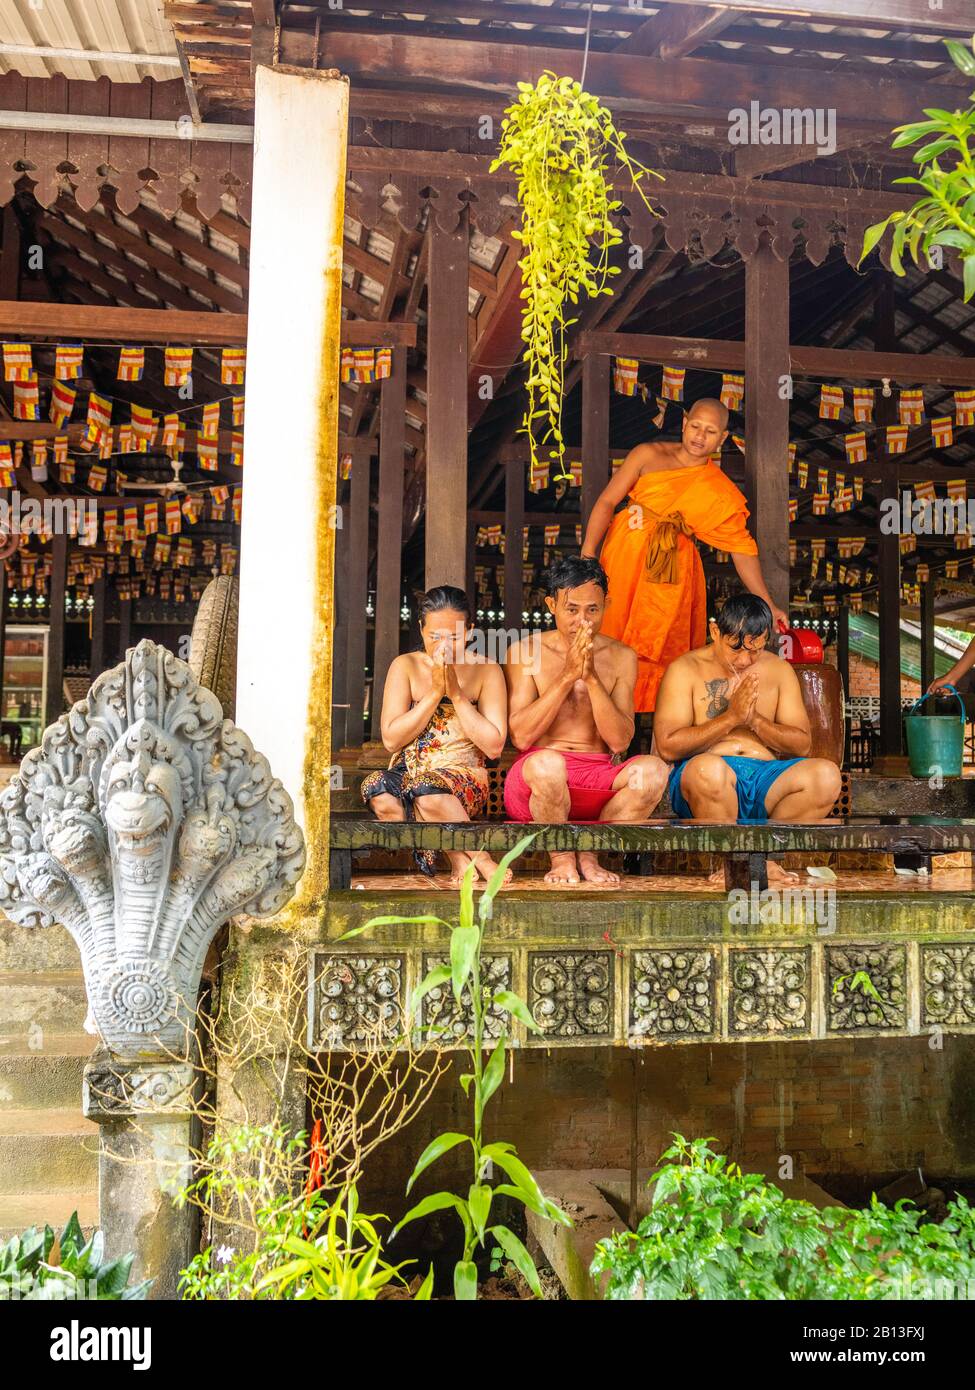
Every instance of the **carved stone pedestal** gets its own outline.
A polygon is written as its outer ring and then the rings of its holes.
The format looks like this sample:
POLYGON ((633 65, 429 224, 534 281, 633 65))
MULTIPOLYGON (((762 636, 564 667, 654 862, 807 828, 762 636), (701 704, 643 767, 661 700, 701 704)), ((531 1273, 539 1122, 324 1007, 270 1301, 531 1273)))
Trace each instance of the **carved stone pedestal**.
POLYGON ((191 1150, 198 1138, 191 1103, 195 1072, 189 1063, 175 1063, 167 1057, 133 1062, 99 1051, 85 1067, 83 1087, 83 1113, 100 1125, 99 1154, 100 1220, 108 1259, 135 1252, 131 1281, 152 1278, 151 1298, 176 1299, 179 1275, 197 1249, 198 1224, 195 1207, 176 1208, 171 1196, 192 1179, 191 1150))

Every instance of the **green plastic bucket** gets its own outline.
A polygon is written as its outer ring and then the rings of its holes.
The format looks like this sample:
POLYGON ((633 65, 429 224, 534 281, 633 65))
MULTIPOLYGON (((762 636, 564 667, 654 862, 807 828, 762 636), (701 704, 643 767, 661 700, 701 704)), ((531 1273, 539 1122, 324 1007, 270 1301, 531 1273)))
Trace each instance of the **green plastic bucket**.
POLYGON ((924 695, 917 700, 905 718, 905 725, 911 775, 926 778, 939 774, 946 777, 960 777, 962 772, 966 715, 964 705, 955 687, 947 685, 941 688, 954 694, 961 707, 961 718, 954 716, 926 716, 914 713, 928 696, 924 695))

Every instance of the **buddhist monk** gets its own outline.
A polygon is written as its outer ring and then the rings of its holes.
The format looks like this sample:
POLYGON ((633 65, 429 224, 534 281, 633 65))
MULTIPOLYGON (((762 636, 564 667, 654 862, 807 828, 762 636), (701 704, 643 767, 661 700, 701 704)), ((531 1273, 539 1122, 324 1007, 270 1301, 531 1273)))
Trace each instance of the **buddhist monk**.
POLYGON ((745 524, 749 513, 743 494, 710 459, 719 452, 728 432, 728 411, 718 400, 697 400, 685 414, 680 443, 645 443, 633 448, 592 507, 581 555, 594 558, 605 535, 600 558, 608 577, 609 595, 602 632, 635 650, 639 662, 633 702, 636 712, 653 712, 662 675, 671 661, 704 643, 706 636, 706 594, 704 574, 695 539, 729 553, 745 589, 767 602, 781 631, 788 627, 787 614, 772 603, 762 576, 757 547, 745 524), (614 517, 615 508, 628 496, 631 502, 614 517))
MULTIPOLYGON (((660 687, 654 723, 654 746, 661 757, 673 764, 669 780, 671 806, 676 817, 700 820, 763 824, 771 820, 802 823, 827 819, 839 793, 842 779, 838 765, 826 759, 807 757, 811 744, 810 727, 798 679, 791 666, 775 653, 772 611, 763 599, 742 593, 728 600, 710 624, 710 643, 679 658, 668 667, 660 687)), ((788 881, 796 877, 769 862, 769 881, 788 881)))
MULTIPOLYGON (((567 555, 545 571, 546 605, 555 618, 555 630, 527 637, 507 651, 505 670, 508 684, 510 737, 521 753, 505 777, 505 808, 511 821, 552 823, 570 821, 639 822, 647 820, 663 794, 668 770, 659 757, 637 756, 621 761, 634 732, 633 686, 637 673, 636 656, 626 646, 600 632, 606 597, 606 577, 598 561, 567 555)), ((619 883, 619 876, 600 866, 595 852, 553 852, 546 883, 575 884, 582 880, 607 887, 619 883)))

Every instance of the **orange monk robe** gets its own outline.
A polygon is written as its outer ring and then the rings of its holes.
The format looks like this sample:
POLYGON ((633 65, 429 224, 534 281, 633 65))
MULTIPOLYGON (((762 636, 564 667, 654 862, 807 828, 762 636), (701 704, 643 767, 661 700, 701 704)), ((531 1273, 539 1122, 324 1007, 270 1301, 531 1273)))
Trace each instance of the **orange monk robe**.
POLYGON ((746 528, 748 510, 743 494, 711 461, 701 465, 647 473, 637 479, 627 505, 614 517, 599 557, 608 577, 608 602, 601 631, 636 650, 639 665, 634 708, 639 712, 653 711, 663 671, 673 659, 706 642, 706 588, 702 562, 693 538, 726 552, 756 555, 758 548, 746 528))

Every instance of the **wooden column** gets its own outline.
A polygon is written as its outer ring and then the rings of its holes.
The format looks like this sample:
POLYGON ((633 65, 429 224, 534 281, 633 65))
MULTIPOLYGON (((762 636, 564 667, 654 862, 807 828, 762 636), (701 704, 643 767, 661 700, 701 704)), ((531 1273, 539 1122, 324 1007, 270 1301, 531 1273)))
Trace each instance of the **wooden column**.
POLYGON ((521 628, 524 605, 524 576, 523 563, 525 466, 523 461, 509 460, 506 465, 505 482, 505 547, 504 570, 504 598, 505 626, 521 628))
POLYGON ((837 640, 837 668, 841 680, 844 699, 844 750, 842 762, 845 766, 848 756, 851 721, 849 710, 850 687, 849 672, 849 627, 850 611, 848 605, 841 605, 838 617, 837 640))
POLYGON ((590 351, 584 360, 582 374, 582 463, 581 518, 584 536, 592 508, 609 479, 610 473, 609 441, 610 409, 610 356, 590 351))
POLYGON ((0 298, 13 301, 19 299, 21 244, 20 227, 13 204, 9 201, 4 207, 2 213, 2 250, 0 250, 0 298))
POLYGON ((7 571, 4 563, 0 561, 0 718, 4 718, 6 707, 3 701, 5 670, 5 655, 7 608, 7 571))
POLYGON ((348 733, 348 595, 349 527, 350 512, 348 494, 349 489, 346 484, 346 495, 337 512, 341 524, 336 526, 334 601, 335 621, 332 678, 332 744, 333 754, 346 745, 348 733))
POLYGON ((50 619, 45 717, 45 728, 55 721, 63 711, 63 690, 65 631, 65 603, 67 556, 67 537, 63 532, 54 536, 52 542, 52 570, 50 578, 50 619))
POLYGON ((920 622, 921 674, 920 681, 922 694, 935 678, 935 583, 930 581, 921 586, 920 622))
POLYGON ((90 678, 92 682, 103 672, 106 666, 105 659, 105 618, 106 596, 106 579, 103 574, 96 578, 92 587, 93 606, 91 612, 91 637, 90 678))
POLYGON ((790 372, 789 335, 789 261, 777 258, 765 240, 745 265, 745 488, 752 514, 751 524, 768 590, 775 604, 789 612, 789 482, 788 478, 789 400, 782 398, 781 379, 790 372))
POLYGON ((347 714, 347 746, 360 748, 365 736, 364 710, 366 649, 366 608, 368 596, 370 460, 364 456, 354 460, 351 472, 351 498, 348 510, 347 590, 348 600, 347 657, 347 693, 349 708, 347 714))
POLYGON ((126 653, 131 644, 132 600, 121 600, 119 604, 119 635, 118 662, 123 661, 126 653))
POLYGON ((425 587, 448 584, 462 587, 465 581, 466 551, 465 543, 468 484, 467 447, 469 229, 466 211, 456 232, 442 232, 433 216, 430 234, 428 283, 427 436, 425 535, 425 587))
POLYGON ((382 699, 387 671, 400 650, 400 615, 402 580, 403 494, 405 453, 406 348, 393 348, 391 376, 382 382, 380 392, 379 427, 380 431, 379 456, 377 563, 373 691, 371 717, 371 738, 380 739, 382 699))
POLYGON ((468 519, 466 529, 466 544, 465 589, 474 610, 477 606, 476 579, 476 546, 477 524, 468 519))
MULTIPOLYGON (((879 535, 878 542, 878 606, 880 713, 879 730, 881 759, 902 756, 900 597, 901 576, 899 532, 879 535)), ((887 498, 896 499, 899 508, 898 468, 896 458, 888 454, 886 447, 886 426, 896 421, 895 397, 884 397, 879 387, 875 394, 875 443, 881 481, 877 506, 881 510, 887 498)), ((894 350, 895 343, 893 282, 888 274, 874 304, 873 333, 875 350, 881 352, 894 350)))

